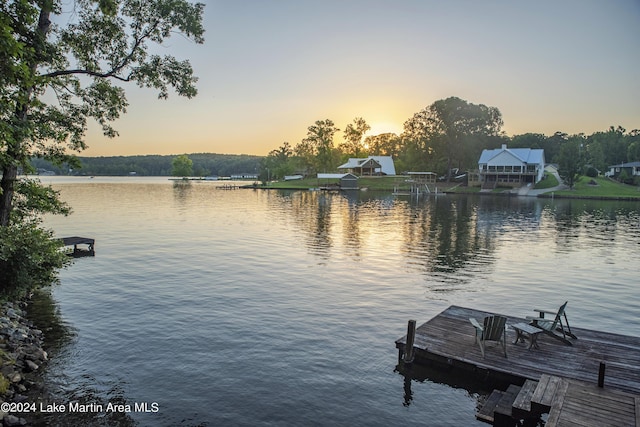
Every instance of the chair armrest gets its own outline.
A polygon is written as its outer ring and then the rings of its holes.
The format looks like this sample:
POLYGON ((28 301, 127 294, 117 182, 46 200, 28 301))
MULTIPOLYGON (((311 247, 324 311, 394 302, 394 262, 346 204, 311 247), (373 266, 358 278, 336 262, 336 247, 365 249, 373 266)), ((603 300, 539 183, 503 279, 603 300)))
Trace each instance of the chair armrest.
POLYGON ((473 326, 481 331, 483 331, 483 326, 482 326, 478 323, 476 319, 472 318, 469 318, 469 320, 473 326))
POLYGON ((559 313, 557 311, 545 310, 537 309, 532 310, 535 311, 539 313, 542 313, 556 315, 559 313))
POLYGON ((527 316, 526 319, 526 320, 531 321, 539 321, 552 323, 555 319, 548 318, 544 318, 531 316, 527 316))

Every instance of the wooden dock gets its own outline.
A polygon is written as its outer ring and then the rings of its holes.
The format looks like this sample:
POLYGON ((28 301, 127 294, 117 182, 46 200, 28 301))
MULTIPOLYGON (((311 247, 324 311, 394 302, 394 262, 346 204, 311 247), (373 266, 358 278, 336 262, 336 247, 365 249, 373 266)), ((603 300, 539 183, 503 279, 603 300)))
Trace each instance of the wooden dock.
MULTIPOLYGON (((525 343, 514 344, 515 331, 509 327, 507 335, 507 359, 500 347, 488 344, 484 359, 475 340, 475 330, 468 318, 474 318, 481 322, 486 315, 497 314, 456 306, 452 306, 416 329, 413 347, 414 363, 428 363, 435 361, 511 382, 515 385, 505 392, 497 390, 488 400, 495 400, 485 414, 478 414, 478 418, 496 425, 507 425, 494 420, 494 414, 505 413, 510 420, 512 412, 519 410, 518 403, 535 406, 524 411, 536 410, 540 413, 549 413, 548 425, 616 425, 640 427, 640 338, 571 327, 578 339, 572 341, 574 345, 567 345, 551 337, 541 334, 538 339, 539 348, 528 349, 525 343), (536 406, 534 393, 540 394, 545 385, 553 383, 554 387, 550 387, 544 397, 537 396, 537 400, 547 402, 536 406), (604 387, 597 387, 601 363, 604 363, 604 387), (521 389, 528 388, 528 395, 513 406, 521 389), (579 421, 589 419, 586 424, 579 421)), ((407 335, 395 341, 401 361, 405 353, 407 335)), ((507 316, 509 325, 527 321, 523 318, 507 316)))

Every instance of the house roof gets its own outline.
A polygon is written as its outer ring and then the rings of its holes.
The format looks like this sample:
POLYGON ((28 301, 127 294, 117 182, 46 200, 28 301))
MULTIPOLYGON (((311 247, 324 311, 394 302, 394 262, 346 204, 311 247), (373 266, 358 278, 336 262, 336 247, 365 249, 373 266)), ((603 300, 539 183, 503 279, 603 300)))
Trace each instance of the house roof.
POLYGON ((502 148, 489 150, 485 149, 482 153, 478 162, 480 164, 488 164, 493 162, 491 161, 499 161, 498 157, 504 158, 506 155, 520 162, 528 164, 544 164, 544 149, 516 148, 510 149, 503 145, 502 148))
POLYGON ((640 161, 636 161, 634 162, 624 163, 616 165, 613 165, 609 166, 609 168, 620 167, 624 168, 629 167, 640 167, 640 161))
POLYGON ((339 179, 343 178, 343 177, 348 174, 342 173, 318 173, 317 176, 318 179, 339 179))
POLYGON ((387 175, 395 175, 396 173, 394 164, 392 156, 370 156, 366 158, 349 158, 348 162, 342 165, 338 166, 338 169, 356 169, 362 167, 371 167, 372 165, 367 165, 366 162, 371 160, 377 163, 377 166, 373 165, 375 167, 380 169, 380 173, 381 172, 387 175))

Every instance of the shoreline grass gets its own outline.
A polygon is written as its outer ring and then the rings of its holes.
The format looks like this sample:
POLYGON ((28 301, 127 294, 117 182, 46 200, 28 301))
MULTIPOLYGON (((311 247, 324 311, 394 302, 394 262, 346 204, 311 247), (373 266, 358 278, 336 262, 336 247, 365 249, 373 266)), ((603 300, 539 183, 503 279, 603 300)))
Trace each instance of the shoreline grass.
MULTIPOLYGON (((550 191, 542 194, 538 197, 551 197, 608 199, 617 200, 640 200, 640 187, 623 184, 604 177, 591 178, 583 176, 576 183, 573 190, 550 191)), ((383 176, 381 177, 361 177, 358 184, 360 189, 371 191, 391 192, 396 191, 402 192, 410 190, 410 184, 407 176, 383 176)), ((259 185, 251 188, 291 190, 308 190, 339 183, 339 179, 329 179, 307 178, 302 180, 286 181, 274 181, 264 185, 259 185)), ((434 192, 436 187, 439 193, 476 194, 480 193, 480 187, 470 187, 462 186, 458 183, 451 183, 439 182, 435 184, 430 184, 429 188, 434 192)), ((545 179, 536 185, 535 190, 551 189, 558 185, 558 180, 550 173, 545 179)), ((504 188, 499 191, 488 193, 489 194, 504 193, 504 188)))
POLYGON ((620 183, 605 177, 596 177, 594 178, 582 176, 575 184, 573 189, 562 190, 553 192, 555 197, 589 198, 608 199, 635 199, 640 200, 640 186, 634 186, 620 183))

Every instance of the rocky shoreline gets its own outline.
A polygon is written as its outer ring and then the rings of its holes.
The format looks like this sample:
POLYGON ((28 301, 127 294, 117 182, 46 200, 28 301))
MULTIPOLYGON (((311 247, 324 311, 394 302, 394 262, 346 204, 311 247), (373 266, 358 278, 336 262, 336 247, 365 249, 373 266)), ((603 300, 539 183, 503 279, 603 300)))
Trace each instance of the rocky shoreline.
POLYGON ((29 426, 28 411, 14 410, 29 403, 28 393, 42 390, 42 381, 38 374, 42 367, 48 360, 47 352, 43 349, 44 339, 44 333, 35 327, 26 317, 27 302, 6 302, 0 308, 0 402, 1 406, 0 415, 0 426, 29 426))

